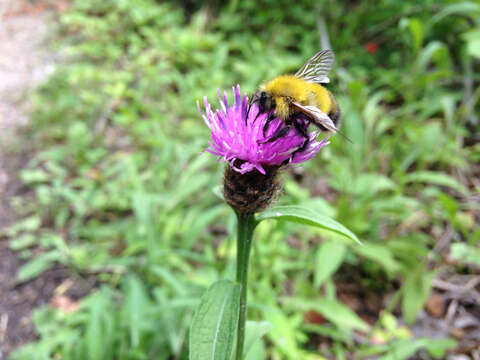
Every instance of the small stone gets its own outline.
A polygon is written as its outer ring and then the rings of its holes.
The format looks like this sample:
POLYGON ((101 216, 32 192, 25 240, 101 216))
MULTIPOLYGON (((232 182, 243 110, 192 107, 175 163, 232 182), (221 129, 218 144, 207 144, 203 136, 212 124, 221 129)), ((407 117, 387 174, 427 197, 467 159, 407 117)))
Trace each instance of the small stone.
POLYGON ((452 328, 451 330, 450 328, 449 334, 458 340, 462 340, 465 334, 465 331, 463 329, 459 328, 452 328))
POLYGON ((432 294, 427 300, 425 306, 426 311, 432 316, 435 317, 440 318, 444 316, 445 312, 445 306, 443 298, 440 294, 432 294))

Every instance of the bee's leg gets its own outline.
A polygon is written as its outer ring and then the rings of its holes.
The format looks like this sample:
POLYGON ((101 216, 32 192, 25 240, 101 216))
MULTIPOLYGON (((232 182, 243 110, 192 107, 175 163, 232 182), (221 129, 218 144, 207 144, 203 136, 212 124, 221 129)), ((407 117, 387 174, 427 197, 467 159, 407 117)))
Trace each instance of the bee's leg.
POLYGON ((270 122, 274 120, 275 119, 275 115, 274 112, 271 112, 268 117, 266 121, 265 122, 263 129, 263 136, 266 137, 266 133, 268 129, 270 122))
POLYGON ((284 136, 288 133, 291 128, 291 125, 289 124, 279 130, 270 137, 270 138, 260 142, 257 143, 262 144, 263 144, 272 142, 284 136))
POLYGON ((294 126, 298 133, 304 137, 306 139, 305 140, 301 147, 294 152, 294 154, 297 152, 301 152, 305 150, 308 144, 309 144, 310 138, 308 134, 307 129, 302 125, 304 124, 300 123, 297 119, 294 119, 293 122, 294 126))
MULTIPOLYGON (((254 98, 252 97, 249 101, 247 112, 245 120, 246 124, 248 121, 248 119, 251 108, 254 103, 259 101, 259 99, 258 98, 254 98)), ((258 114, 257 112, 257 116, 258 118, 258 114)), ((256 121, 256 118, 255 119, 256 121)))
POLYGON ((256 116, 254 120, 254 122, 257 120, 258 116, 264 113, 265 111, 264 107, 263 109, 262 106, 259 106, 259 111, 258 111, 256 116))
POLYGON ((297 119, 298 114, 293 114, 291 118, 292 118, 291 122, 292 122, 297 132, 305 139, 303 143, 298 149, 293 152, 291 157, 285 161, 285 164, 295 157, 296 154, 305 150, 308 145, 310 141, 310 138, 307 131, 307 127, 303 123, 299 122, 298 117, 297 119))

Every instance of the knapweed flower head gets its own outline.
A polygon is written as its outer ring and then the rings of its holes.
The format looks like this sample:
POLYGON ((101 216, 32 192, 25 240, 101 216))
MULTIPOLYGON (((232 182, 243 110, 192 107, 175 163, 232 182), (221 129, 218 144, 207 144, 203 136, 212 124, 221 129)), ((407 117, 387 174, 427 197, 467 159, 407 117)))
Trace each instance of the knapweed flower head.
POLYGON ((265 135, 263 129, 269 115, 265 113, 259 114, 259 107, 253 103, 249 111, 248 95, 241 95, 240 85, 233 89, 234 101, 232 105, 228 104, 226 91, 222 100, 218 90, 217 94, 222 108, 213 112, 205 96, 204 101, 205 115, 202 111, 197 101, 197 107, 207 125, 211 131, 211 138, 210 145, 206 150, 221 160, 229 163, 232 169, 242 174, 256 170, 262 174, 266 174, 265 168, 303 162, 315 156, 322 147, 328 144, 328 137, 316 142, 317 131, 310 132, 308 145, 301 151, 297 151, 304 144, 305 138, 293 127, 283 136, 273 141, 267 142, 280 129, 286 126, 285 122, 277 117, 270 122, 265 135))
POLYGON ((272 120, 264 133, 264 127, 269 115, 265 113, 259 113, 259 107, 255 104, 249 105, 247 95, 241 95, 240 85, 233 89, 234 104, 229 105, 226 92, 222 99, 217 91, 221 107, 213 112, 205 96, 204 101, 205 114, 197 102, 197 106, 205 122, 211 131, 211 138, 210 145, 206 150, 228 164, 225 171, 223 192, 226 202, 239 213, 251 214, 264 209, 271 203, 278 193, 280 186, 278 179, 278 169, 287 164, 300 163, 314 157, 319 150, 328 143, 328 138, 316 142, 317 131, 310 133, 308 142, 304 149, 301 149, 305 142, 305 138, 293 127, 284 135, 273 141, 268 141, 277 132, 287 126, 283 120, 276 118, 272 120))

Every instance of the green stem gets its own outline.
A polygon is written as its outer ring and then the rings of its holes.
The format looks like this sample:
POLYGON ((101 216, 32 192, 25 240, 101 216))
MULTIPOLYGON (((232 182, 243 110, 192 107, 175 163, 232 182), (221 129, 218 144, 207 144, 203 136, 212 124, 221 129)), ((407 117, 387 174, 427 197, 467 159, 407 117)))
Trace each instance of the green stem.
POLYGON ((240 302, 239 319, 237 333, 237 343, 235 360, 243 360, 243 353, 245 334, 246 313, 247 303, 247 291, 248 273, 249 257, 251 248, 253 232, 256 224, 253 214, 249 214, 237 213, 238 224, 237 225, 237 266, 236 281, 242 285, 240 302))

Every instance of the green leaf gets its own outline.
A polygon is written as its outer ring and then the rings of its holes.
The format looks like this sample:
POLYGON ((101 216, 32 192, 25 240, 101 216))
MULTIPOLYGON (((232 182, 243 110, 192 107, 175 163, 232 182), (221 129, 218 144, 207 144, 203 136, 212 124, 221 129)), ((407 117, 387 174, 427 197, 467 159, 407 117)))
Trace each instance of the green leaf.
POLYGON ((257 342, 261 341, 262 337, 271 330, 271 326, 269 322, 264 321, 260 322, 252 321, 247 321, 246 326, 246 332, 244 349, 244 353, 243 357, 246 359, 250 354, 254 350, 252 350, 257 342))
POLYGON ((148 319, 147 313, 150 309, 151 303, 144 285, 137 276, 130 275, 125 280, 123 288, 125 295, 125 301, 123 311, 124 320, 126 324, 128 324, 130 340, 133 347, 138 347, 140 343, 142 331, 143 331, 145 319, 148 319))
POLYGON ((405 180, 408 184, 409 182, 418 183, 428 183, 436 185, 441 186, 449 187, 460 192, 460 193, 464 194, 469 193, 465 186, 452 177, 443 173, 436 172, 430 171, 417 171, 406 176, 405 180))
POLYGON ((378 263, 384 267, 388 272, 394 273, 398 270, 399 266, 397 262, 394 258, 392 252, 386 246, 378 244, 368 243, 361 247, 355 247, 353 250, 357 253, 362 256, 378 263))
POLYGON ((272 326, 272 330, 268 333, 268 337, 280 352, 285 355, 285 358, 292 359, 301 359, 300 354, 300 350, 297 344, 297 340, 295 335, 298 324, 298 320, 293 316, 287 316, 279 309, 275 307, 271 307, 264 310, 264 316, 272 326))
POLYGON ((89 356, 93 360, 100 360, 104 358, 106 354, 106 349, 103 343, 106 334, 104 333, 103 319, 104 315, 108 313, 107 309, 105 305, 104 293, 100 292, 90 299, 90 307, 89 305, 90 315, 86 324, 85 334, 86 346, 89 356))
POLYGON ((457 341, 453 339, 448 338, 440 339, 430 339, 424 338, 423 341, 424 346, 432 357, 436 359, 441 359, 445 358, 446 351, 454 349, 457 345, 457 341))
POLYGON ((336 213, 336 209, 330 204, 329 205, 328 201, 320 197, 311 197, 297 204, 298 205, 307 208, 314 212, 323 214, 323 215, 331 217, 334 217, 336 213))
POLYGON ((410 31, 412 38, 413 47, 415 52, 418 52, 421 47, 424 33, 423 28, 423 24, 419 19, 415 18, 404 18, 400 20, 399 25, 403 32, 407 27, 410 31))
POLYGON ((190 337, 190 360, 221 360, 230 359, 234 346, 234 342, 238 320, 240 295, 241 285, 226 280, 222 280, 213 284, 202 297, 201 302, 196 312, 192 323, 190 337))
POLYGON ((348 191, 357 196, 365 197, 369 196, 373 196, 380 192, 385 191, 391 191, 396 189, 397 185, 389 178, 384 175, 376 173, 366 173, 368 174, 363 174, 357 177, 354 181, 351 188, 348 191))
POLYGON ((319 214, 307 208, 298 206, 279 206, 267 210, 258 214, 256 218, 258 222, 268 219, 280 219, 301 224, 322 228, 342 235, 360 244, 361 242, 354 233, 341 224, 329 217, 322 214, 319 214))
POLYGON ((246 355, 245 360, 265 360, 266 358, 266 353, 264 344, 260 341, 256 341, 253 345, 247 356, 246 355))
POLYGON ((430 19, 431 23, 434 24, 440 21, 444 18, 449 16, 458 15, 463 15, 472 17, 477 16, 480 12, 480 5, 474 2, 470 1, 463 2, 459 2, 446 6, 437 14, 430 19))
POLYGON ((424 35, 424 28, 422 23, 419 19, 413 18, 409 20, 409 26, 413 41, 414 48, 417 53, 421 47, 423 41, 424 35))
POLYGON ((5 235, 11 237, 17 236, 20 232, 24 231, 28 232, 32 232, 38 229, 41 225, 41 217, 37 215, 23 219, 6 228, 0 231, 0 235, 5 235))
POLYGON ((412 324, 415 320, 417 312, 421 309, 430 292, 432 280, 435 274, 434 272, 427 272, 423 265, 419 265, 413 272, 409 273, 407 278, 403 286, 403 294, 402 309, 404 317, 407 323, 412 324))
POLYGON ((10 242, 9 246, 12 250, 17 251, 25 249, 29 247, 33 246, 38 239, 37 238, 34 234, 30 233, 26 233, 22 235, 21 235, 17 238, 11 241, 10 242))
POLYGON ((462 37, 467 43, 467 50, 469 54, 475 57, 480 58, 480 31, 479 29, 475 29, 464 33, 463 35, 462 33, 462 37))
POLYGON ((285 298, 284 302, 286 305, 301 311, 309 311, 313 310, 321 314, 324 318, 328 319, 331 323, 335 324, 340 327, 345 327, 355 329, 362 331, 368 331, 369 325, 361 319, 358 315, 343 304, 338 301, 319 297, 311 301, 300 298, 285 298))
POLYGON ((369 325, 362 320, 356 313, 351 310, 346 306, 338 301, 322 298, 315 300, 315 305, 314 309, 324 316, 325 318, 341 327, 345 326, 346 327, 357 329, 361 331, 366 331, 369 329, 369 325))
POLYGON ((173 292, 179 296, 185 296, 188 292, 185 285, 181 282, 175 274, 167 268, 155 265, 151 267, 151 272, 158 276, 167 284, 169 288, 171 288, 173 292))
POLYGON ((28 169, 30 170, 25 170, 21 172, 20 176, 23 182, 27 183, 28 184, 40 183, 48 181, 49 177, 48 173, 42 170, 38 169, 28 169))
POLYGON ((469 40, 467 44, 467 50, 470 55, 477 58, 477 59, 480 58, 480 40, 469 40))
POLYGON ((19 283, 27 281, 39 275, 54 265, 55 261, 59 260, 61 255, 56 251, 52 251, 47 253, 37 256, 32 260, 27 263, 20 268, 17 277, 17 282, 19 283))
POLYGON ((420 72, 425 71, 428 65, 432 62, 436 63, 438 65, 439 63, 445 65, 450 62, 448 49, 446 45, 439 41, 432 41, 425 46, 421 51, 416 61, 416 71, 420 73, 420 72))
POLYGON ((388 347, 388 352, 383 356, 378 359, 381 360, 401 360, 408 359, 419 350, 423 348, 427 350, 431 356, 432 356, 436 359, 444 358, 446 351, 455 347, 457 343, 453 340, 449 339, 436 339, 420 338, 418 339, 398 340, 391 343, 388 347))
POLYGON ((451 245, 451 256, 456 259, 464 263, 469 264, 473 264, 480 267, 480 248, 468 245, 464 243, 457 243, 451 245))
POLYGON ((346 245, 340 242, 334 241, 328 241, 321 244, 317 250, 314 277, 314 283, 316 288, 320 287, 326 279, 328 279, 338 268, 342 263, 346 250, 346 245))

